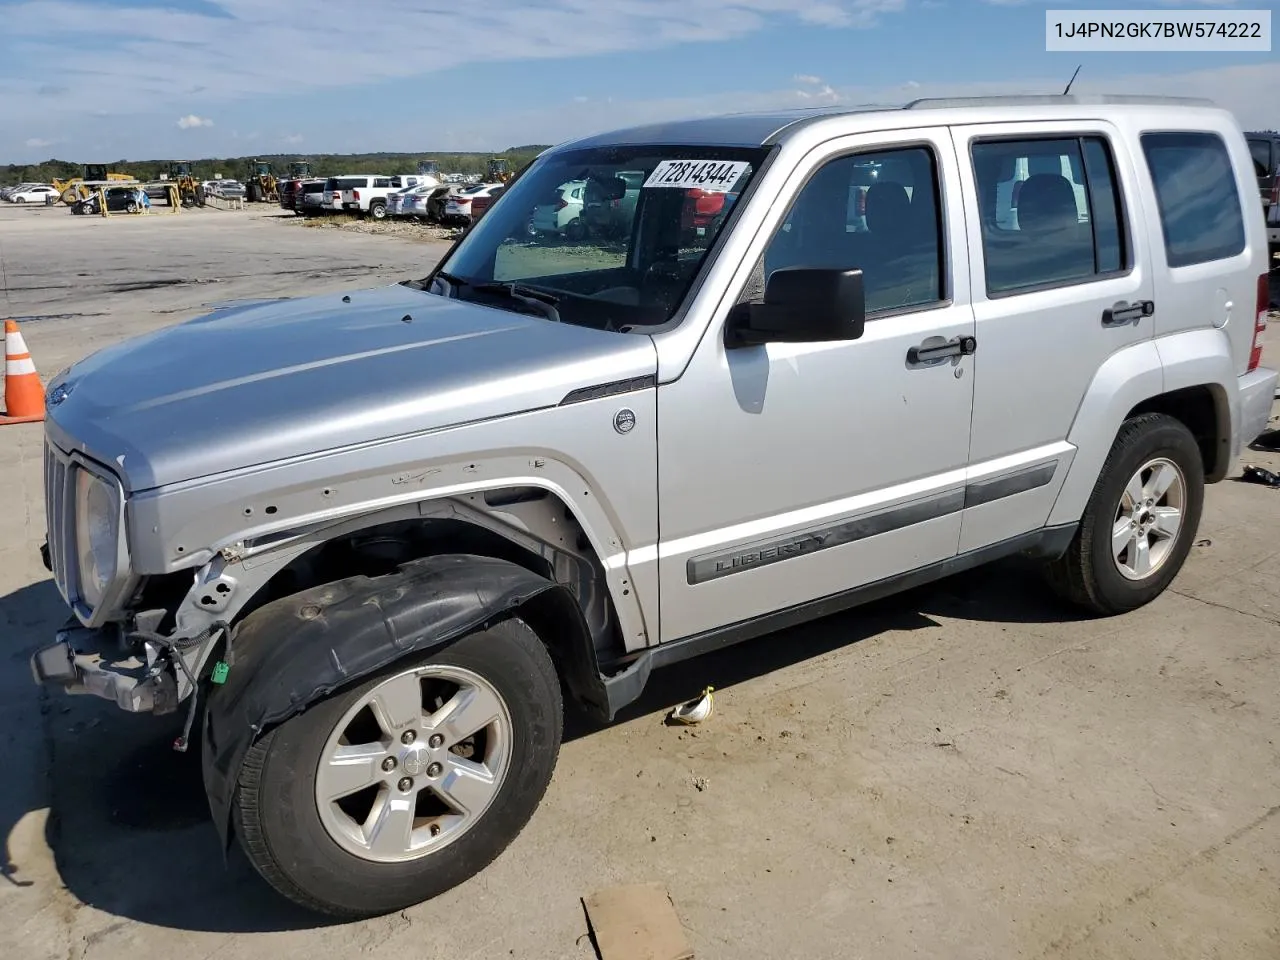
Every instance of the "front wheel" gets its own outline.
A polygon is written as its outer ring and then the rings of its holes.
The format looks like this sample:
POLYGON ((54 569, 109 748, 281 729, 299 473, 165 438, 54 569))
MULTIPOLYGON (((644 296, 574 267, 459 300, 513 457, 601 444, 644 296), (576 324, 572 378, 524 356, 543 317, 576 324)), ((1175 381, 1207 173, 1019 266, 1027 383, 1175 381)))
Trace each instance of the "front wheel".
POLYGON ((562 703, 556 672, 544 645, 526 623, 513 618, 417 658, 399 662, 350 689, 321 702, 267 733, 249 751, 240 773, 234 807, 235 823, 242 847, 259 872, 283 895, 312 910, 347 919, 382 915, 430 899, 464 882, 494 860, 522 830, 541 800, 552 775, 562 736, 562 703))
POLYGON ((1184 564, 1199 525, 1204 500, 1204 469, 1200 449, 1193 435, 1181 421, 1163 414, 1146 414, 1129 419, 1122 426, 1102 470, 1075 537, 1066 553, 1048 566, 1050 584, 1065 598, 1100 615, 1125 613, 1151 602, 1167 588, 1184 564))

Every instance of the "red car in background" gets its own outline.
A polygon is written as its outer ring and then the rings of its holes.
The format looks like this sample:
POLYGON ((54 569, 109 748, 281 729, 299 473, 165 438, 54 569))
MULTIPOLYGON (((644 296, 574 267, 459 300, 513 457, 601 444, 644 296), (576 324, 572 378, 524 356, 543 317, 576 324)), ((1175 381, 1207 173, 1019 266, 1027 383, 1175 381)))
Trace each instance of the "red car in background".
POLYGON ((682 232, 698 238, 713 232, 719 220, 726 214, 737 198, 737 194, 731 193, 705 191, 700 189, 691 189, 686 192, 686 197, 681 222, 682 232))

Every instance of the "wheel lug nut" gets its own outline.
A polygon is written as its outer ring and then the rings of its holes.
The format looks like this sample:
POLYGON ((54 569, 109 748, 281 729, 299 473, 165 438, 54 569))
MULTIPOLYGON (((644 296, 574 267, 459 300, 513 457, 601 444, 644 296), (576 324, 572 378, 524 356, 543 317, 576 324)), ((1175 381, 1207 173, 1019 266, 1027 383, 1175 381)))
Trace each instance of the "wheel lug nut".
POLYGON ((400 779, 397 785, 399 790, 402 792, 409 792, 413 786, 413 780, 409 777, 405 777, 400 779))
POLYGON ((416 739, 416 732, 412 730, 406 730, 401 736, 401 742, 407 745, 413 743, 416 739))
POLYGON ((441 774, 443 767, 438 763, 431 763, 427 768, 426 772, 429 777, 433 778, 437 777, 441 774))
POLYGON ((396 765, 396 761, 394 757, 387 757, 382 762, 381 766, 384 771, 389 772, 395 769, 396 765))
POLYGON ((444 740, 443 736, 437 733, 430 736, 428 743, 431 748, 438 748, 443 744, 444 740))

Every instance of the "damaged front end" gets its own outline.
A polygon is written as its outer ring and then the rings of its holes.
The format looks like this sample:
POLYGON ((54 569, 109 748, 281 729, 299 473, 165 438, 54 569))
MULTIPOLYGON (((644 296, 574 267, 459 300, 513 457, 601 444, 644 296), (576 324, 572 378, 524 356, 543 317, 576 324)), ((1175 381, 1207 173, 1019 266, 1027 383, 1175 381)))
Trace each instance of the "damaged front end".
MULTIPOLYGON (((55 634, 55 642, 35 652, 29 663, 35 680, 73 695, 92 695, 108 700, 127 712, 164 714, 174 712, 196 687, 196 670, 221 637, 230 635, 222 622, 207 622, 188 630, 173 630, 173 601, 192 590, 189 571, 158 580, 137 575, 131 561, 125 524, 125 493, 115 473, 76 452, 66 452, 47 437, 45 448, 45 501, 48 538, 41 549, 42 560, 73 614, 55 634)), ((187 730, 174 746, 185 749, 196 706, 194 697, 189 698, 187 730)))

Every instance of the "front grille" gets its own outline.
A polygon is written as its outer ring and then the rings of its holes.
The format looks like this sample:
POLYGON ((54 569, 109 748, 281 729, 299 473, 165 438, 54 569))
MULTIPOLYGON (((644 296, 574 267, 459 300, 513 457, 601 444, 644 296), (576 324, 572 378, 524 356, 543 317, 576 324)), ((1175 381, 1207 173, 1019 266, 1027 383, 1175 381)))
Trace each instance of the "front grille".
POLYGON ((69 458, 46 439, 44 465, 44 482, 47 534, 51 564, 55 583, 64 601, 70 602, 69 590, 68 565, 74 551, 74 519, 73 515, 74 492, 71 486, 72 472, 69 458))

